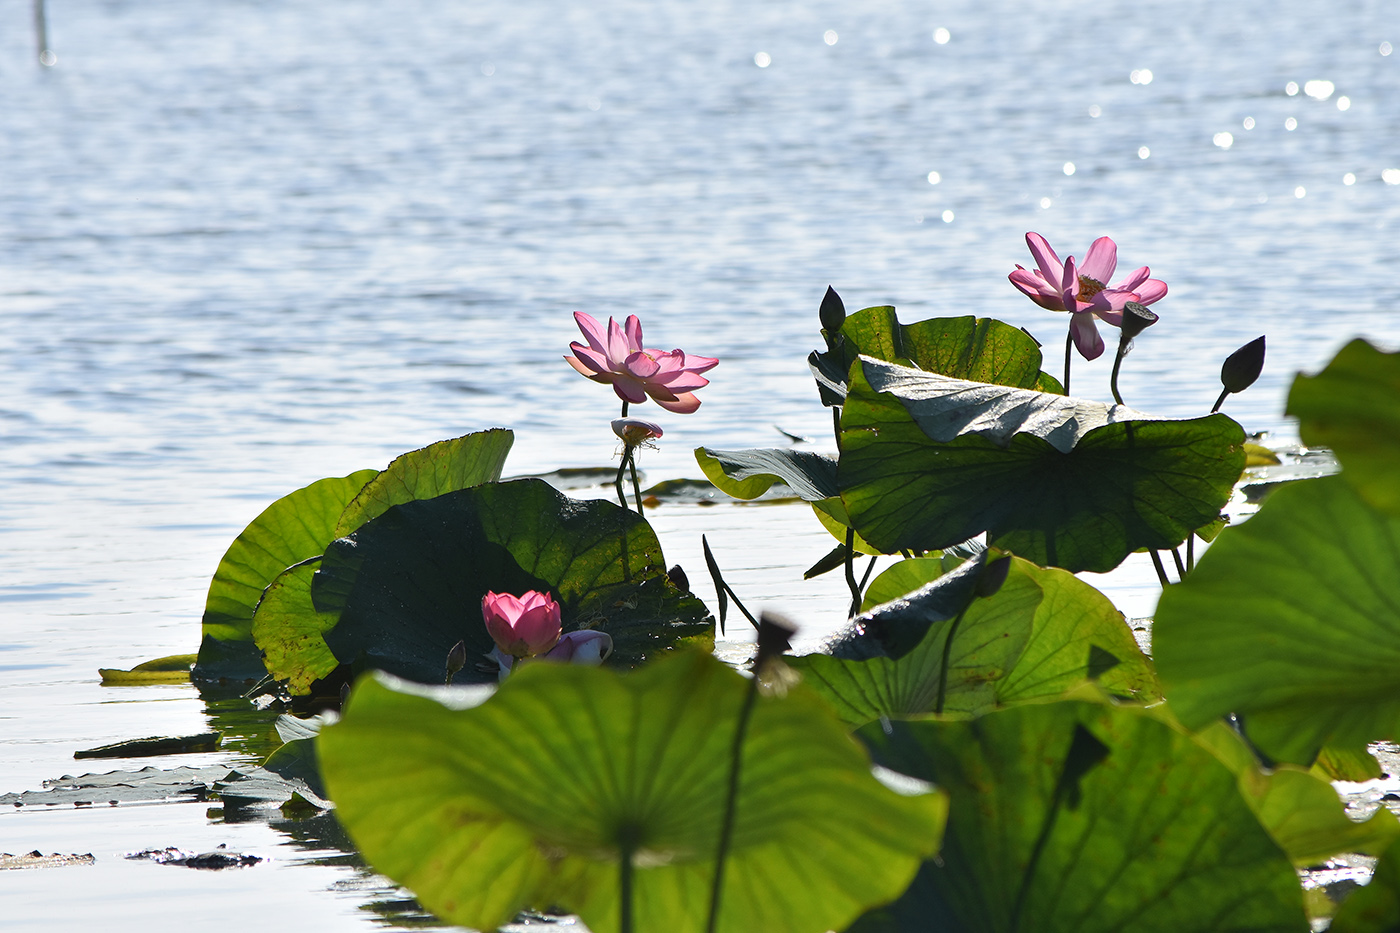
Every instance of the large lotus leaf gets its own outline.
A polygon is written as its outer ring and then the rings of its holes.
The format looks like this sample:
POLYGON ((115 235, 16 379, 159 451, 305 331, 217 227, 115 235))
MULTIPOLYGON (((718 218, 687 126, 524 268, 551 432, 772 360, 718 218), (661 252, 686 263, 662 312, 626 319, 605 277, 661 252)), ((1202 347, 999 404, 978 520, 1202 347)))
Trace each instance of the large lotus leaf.
POLYGON ((252 636, 253 614, 265 588, 289 565, 319 555, 336 536, 334 529, 343 509, 378 472, 374 470, 362 470, 344 477, 322 479, 273 502, 244 529, 226 551, 210 584, 203 619, 203 638, 193 676, 196 680, 246 680, 263 678, 265 670, 252 636))
POLYGON ((1317 376, 1298 375, 1288 397, 1287 414, 1298 417, 1300 435, 1305 444, 1331 447, 1344 468, 1343 475, 1371 506, 1400 517, 1400 352, 1384 353, 1360 338, 1347 344, 1317 376))
POLYGON ((1021 389, 956 380, 864 358, 852 366, 850 392, 843 410, 839 485, 854 527, 871 545, 886 551, 940 549, 987 532, 992 543, 1038 563, 1072 570, 1109 571, 1136 549, 1172 547, 1218 516, 1242 470, 1244 434, 1239 425, 1222 414, 1187 420, 1151 420, 1125 407, 1021 389))
POLYGON ((748 500, 758 498, 776 483, 786 484, 798 496, 807 501, 818 501, 839 495, 836 480, 836 461, 822 454, 785 448, 770 448, 727 451, 701 447, 694 450, 697 462, 708 479, 720 490, 736 498, 748 500))
POLYGON ((1307 930, 1301 889, 1291 864, 1240 795, 1234 773, 1186 734, 1143 709, 1079 700, 1016 706, 969 721, 925 720, 866 725, 859 733, 880 764, 945 787, 951 798, 949 822, 938 860, 926 862, 908 892, 895 905, 873 912, 850 929, 854 933, 939 930, 960 933, 1215 933, 1307 930))
POLYGON ((336 526, 334 538, 343 537, 392 506, 415 500, 432 498, 450 492, 498 480, 515 436, 509 429, 495 428, 439 442, 400 456, 363 488, 344 510, 336 526))
POLYGON ((549 591, 560 604, 565 631, 582 628, 606 631, 614 640, 614 661, 629 665, 688 640, 704 646, 712 644, 713 622, 701 601, 671 584, 656 535, 644 518, 605 500, 577 501, 568 498, 539 479, 526 479, 480 486, 396 506, 330 546, 313 581, 312 594, 318 612, 339 612, 339 621, 323 634, 327 645, 342 663, 363 664, 421 682, 442 682, 448 652, 460 640, 465 642, 469 662, 456 681, 492 675, 476 672, 474 661, 494 648, 481 618, 481 601, 486 592, 549 591))
POLYGON ((1280 765, 1265 771, 1237 731, 1220 719, 1195 736, 1238 776, 1241 792, 1262 823, 1297 866, 1304 867, 1317 864, 1332 856, 1353 851, 1378 855, 1400 835, 1400 821, 1383 805, 1365 821, 1353 821, 1347 814, 1343 802, 1330 782, 1295 766, 1280 765))
POLYGON ((1291 483, 1277 490, 1248 522, 1225 529, 1185 580, 1163 592, 1154 622, 1154 653, 1166 694, 1183 725, 1196 730, 1228 712, 1242 715, 1248 737, 1270 758, 1307 766, 1325 744, 1347 747, 1377 740, 1400 738, 1400 693, 1396 689, 1400 658, 1400 519, 1372 510, 1340 475, 1291 483))
MULTIPOLYGON (((749 684, 712 657, 685 651, 629 674, 546 662, 524 666, 482 706, 458 711, 364 678, 353 692, 340 723, 326 728, 318 742, 323 773, 340 818, 372 866, 412 889, 423 904, 444 920, 493 930, 523 907, 560 907, 577 912, 594 933, 619 930, 620 851, 634 846, 634 930, 690 933, 704 930, 738 715, 749 684)), ((782 698, 758 697, 743 748, 735 820, 717 929, 731 933, 816 933, 845 927, 862 909, 898 897, 923 859, 937 850, 947 802, 937 791, 903 797, 874 780, 866 757, 820 700, 799 686, 782 698)))
MULTIPOLYGON (((1002 588, 991 598, 974 599, 953 632, 951 647, 947 643, 954 621, 944 618, 934 622, 916 648, 897 660, 880 656, 861 661, 816 654, 787 659, 813 688, 828 699, 844 720, 859 725, 882 717, 899 718, 936 711, 945 653, 949 652, 943 712, 979 713, 1011 704, 1056 696, 1091 679, 1112 693, 1147 700, 1158 696, 1151 664, 1138 647, 1121 614, 1103 594, 1065 571, 1041 568, 1019 558, 1012 558, 1012 567, 1002 588)), ((878 609, 859 620, 868 628, 881 613, 878 609)), ((908 602, 920 601, 916 593, 908 602)))
POLYGON ((913 592, 943 575, 948 570, 960 565, 961 558, 940 555, 932 557, 918 557, 901 560, 888 567, 875 577, 865 591, 861 609, 866 612, 883 603, 896 599, 913 592))
POLYGON ((1400 840, 1391 844, 1379 860, 1368 884, 1352 892, 1342 904, 1328 929, 1329 933, 1393 933, 1400 928, 1400 840))
POLYGON ((313 602, 311 590, 316 568, 307 564, 288 568, 267 589, 254 614, 252 633, 257 646, 261 651, 267 671, 276 679, 284 682, 291 695, 307 695, 314 682, 332 673, 340 664, 323 637, 339 620, 338 612, 318 612, 313 602))
POLYGON ((1056 379, 1041 372, 1042 356, 1038 343, 1027 332, 998 320, 969 316, 930 319, 906 325, 898 322, 893 306, 868 308, 847 317, 840 330, 846 372, 859 355, 915 367, 924 371, 972 381, 1064 393, 1056 379))

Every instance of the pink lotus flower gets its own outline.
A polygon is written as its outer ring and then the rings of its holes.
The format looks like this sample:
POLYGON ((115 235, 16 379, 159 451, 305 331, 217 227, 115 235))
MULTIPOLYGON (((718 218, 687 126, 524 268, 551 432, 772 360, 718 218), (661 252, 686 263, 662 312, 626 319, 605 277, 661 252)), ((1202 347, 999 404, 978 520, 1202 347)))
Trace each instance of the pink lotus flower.
POLYGON ((1009 276, 1011 283, 1040 306, 1050 310, 1067 311, 1072 314, 1070 334, 1081 355, 1090 360, 1097 358, 1105 348, 1095 323, 1095 317, 1113 326, 1121 325, 1123 308, 1130 300, 1148 306, 1167 295, 1165 282, 1149 278, 1150 271, 1147 265, 1137 269, 1112 287, 1106 285, 1116 269, 1116 244, 1110 237, 1100 237, 1092 243, 1081 265, 1071 255, 1063 264, 1045 239, 1037 233, 1028 232, 1026 240, 1039 270, 1027 270, 1019 265, 1009 276))
POLYGON ((514 658, 525 658, 548 652, 559 642, 561 630, 560 607, 548 593, 528 591, 521 597, 489 592, 482 598, 482 614, 487 629, 501 652, 514 658))
POLYGON ((631 418, 621 418, 612 420, 611 425, 614 432, 627 446, 634 447, 642 445, 654 446, 646 443, 653 439, 658 439, 664 435, 660 426, 652 422, 641 419, 631 418))
POLYGON ((570 344, 574 357, 564 357, 575 370, 594 381, 612 385, 618 397, 627 403, 642 403, 649 396, 666 410, 678 413, 692 413, 701 405, 693 392, 709 383, 701 374, 717 365, 717 359, 688 355, 678 348, 669 352, 643 347, 641 326, 635 314, 629 316, 622 328, 610 317, 606 330, 590 314, 575 312, 574 317, 589 345, 575 341, 570 344))

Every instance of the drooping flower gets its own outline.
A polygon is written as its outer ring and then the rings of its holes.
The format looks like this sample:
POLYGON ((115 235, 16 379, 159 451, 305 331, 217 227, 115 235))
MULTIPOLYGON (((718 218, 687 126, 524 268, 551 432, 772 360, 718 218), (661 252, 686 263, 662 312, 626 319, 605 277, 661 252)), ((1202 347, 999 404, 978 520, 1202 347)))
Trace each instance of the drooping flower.
MULTIPOLYGON (((599 666, 609 657, 613 649, 612 637, 604 632, 592 630, 579 630, 562 635, 556 645, 542 656, 543 660, 591 666, 599 666)), ((519 661, 496 647, 486 656, 498 664, 498 679, 503 680, 510 674, 519 661)))
POLYGON ((1082 357, 1092 360, 1102 354, 1105 345, 1096 328, 1095 317, 1113 326, 1121 325, 1123 307, 1131 301, 1144 305, 1152 304, 1166 295, 1167 287, 1164 282, 1150 278, 1149 266, 1140 267, 1111 287, 1106 284, 1112 277, 1116 268, 1116 243, 1107 236, 1094 240, 1081 264, 1071 256, 1062 263, 1045 238, 1030 231, 1025 238, 1039 269, 1026 269, 1019 265, 1009 276, 1011 283, 1039 305, 1050 310, 1067 311, 1072 314, 1070 334, 1082 357))
POLYGON ((582 312, 575 312, 574 317, 588 343, 571 342, 573 356, 564 358, 576 371, 597 382, 612 385, 617 396, 625 402, 640 403, 650 397, 666 410, 678 413, 693 413, 701 403, 692 393, 709 383, 701 374, 717 365, 718 359, 689 355, 680 350, 665 351, 643 347, 641 325, 635 315, 629 315, 622 327, 610 317, 606 330, 594 317, 582 312))
POLYGON ((502 653, 515 658, 525 658, 549 652, 559 641, 561 630, 560 607, 547 592, 528 591, 522 596, 489 592, 482 598, 482 614, 487 630, 502 653))
POLYGON ((662 437, 663 432, 660 426, 650 421, 628 417, 615 419, 610 423, 614 432, 629 448, 643 445, 650 446, 647 442, 662 437))

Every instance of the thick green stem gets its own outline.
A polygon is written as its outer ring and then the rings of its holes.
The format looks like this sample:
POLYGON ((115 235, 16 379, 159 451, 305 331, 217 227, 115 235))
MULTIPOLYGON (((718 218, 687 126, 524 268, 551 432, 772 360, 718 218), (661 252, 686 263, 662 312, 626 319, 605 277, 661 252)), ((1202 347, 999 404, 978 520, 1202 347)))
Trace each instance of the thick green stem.
POLYGON ((1070 395, 1071 352, 1073 347, 1073 332, 1071 331, 1066 337, 1064 368, 1063 388, 1066 396, 1070 395))
POLYGON ((848 585, 852 595, 852 602, 848 617, 852 618, 859 614, 861 599, 861 587, 856 580, 854 574, 854 556, 855 552, 854 545, 855 533, 854 529, 848 527, 846 537, 845 574, 848 585))
POLYGON ((1219 411, 1225 400, 1230 393, 1230 389, 1226 388, 1222 392, 1217 399, 1211 409, 1210 413, 1213 414, 1219 411))
POLYGON ((715 871, 711 894, 709 914, 706 929, 708 933, 716 933, 726 861, 731 842, 739 785, 744 740, 757 696, 759 672, 756 671, 748 686, 743 705, 740 712, 731 755, 731 764, 724 811, 715 863, 715 871))
POLYGON ((1183 561, 1178 549, 1174 547, 1171 552, 1178 572, 1178 579, 1184 579, 1187 573, 1187 567, 1183 561))
POLYGON ((1194 545, 1195 535, 1194 532, 1188 536, 1187 541, 1186 560, 1186 564, 1188 572, 1194 568, 1194 545))
POLYGON ((1159 555, 1156 550, 1148 550, 1161 585, 1165 589, 1170 583, 1159 555))
POLYGON ((638 515, 642 514, 643 508, 636 467, 635 462, 635 448, 629 448, 626 459, 629 467, 638 515))
POLYGON ((970 601, 957 615, 950 626, 943 648, 940 663, 940 672, 934 712, 940 715, 943 711, 946 695, 948 671, 950 663, 951 649, 957 629, 971 603, 970 601))
POLYGON ((628 509, 628 506, 624 489, 624 477, 627 466, 631 456, 631 447, 626 447, 615 478, 615 487, 620 504, 624 509, 628 509))
POLYGON ((1118 379, 1122 362, 1130 341, 1125 339, 1120 339, 1119 345, 1111 373, 1110 384, 1111 392, 1117 404, 1124 405, 1123 399, 1118 388, 1118 379))

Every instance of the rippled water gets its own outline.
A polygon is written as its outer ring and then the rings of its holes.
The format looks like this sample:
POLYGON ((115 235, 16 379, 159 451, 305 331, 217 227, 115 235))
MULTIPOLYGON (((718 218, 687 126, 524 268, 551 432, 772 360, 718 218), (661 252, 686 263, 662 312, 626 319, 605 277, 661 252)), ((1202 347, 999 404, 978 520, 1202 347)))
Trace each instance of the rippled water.
MULTIPOLYGON (((1397 342, 1400 115, 1400 31, 1389 2, 1077 3, 658 4, 255 2, 77 0, 49 4, 56 68, 35 66, 27 3, 0 6, 0 791, 21 790, 74 769, 72 750, 132 736, 201 730, 204 710, 187 688, 99 689, 94 670, 194 647, 206 583, 227 543, 268 501, 316 478, 385 464, 395 453, 486 426, 517 430, 511 473, 608 462, 616 400, 562 363, 575 311, 642 317, 649 343, 721 357, 697 415, 660 417, 667 437, 641 461, 654 479, 697 474, 689 449, 783 444, 773 424, 826 445, 830 425, 806 371, 821 293, 832 283, 852 308, 893 302, 907 321, 940 314, 994 315, 1032 330, 1057 360, 1065 320, 1035 308, 1005 282, 1032 228, 1077 255, 1100 233, 1117 238, 1124 269, 1147 263, 1173 289, 1124 371, 1128 403, 1167 414, 1202 413, 1214 398, 1219 359, 1249 338, 1269 334, 1269 364, 1261 383, 1226 407, 1249 428, 1290 435, 1281 407, 1293 370, 1318 367, 1353 333, 1397 342)), ((188 806, 0 815, 0 850, 95 851, 99 866, 6 877, 6 910, 32 923, 59 910, 133 926, 154 898, 174 898, 183 917, 304 917, 327 929, 370 925, 363 903, 398 896, 359 874, 265 823, 225 824, 188 806), (279 853, 272 869, 214 877, 111 858, 125 849, 224 842, 279 853)), ((667 506, 654 514, 670 556, 700 573, 698 534, 708 531, 739 590, 807 621, 812 639, 840 618, 840 581, 801 582, 800 572, 830 547, 801 509, 667 506)), ((1130 613, 1150 610, 1150 571, 1128 567, 1118 587, 1130 613)), ((1106 398, 1107 360, 1076 366, 1075 392, 1106 398)))

